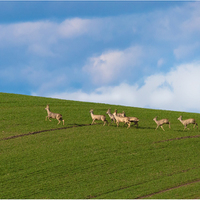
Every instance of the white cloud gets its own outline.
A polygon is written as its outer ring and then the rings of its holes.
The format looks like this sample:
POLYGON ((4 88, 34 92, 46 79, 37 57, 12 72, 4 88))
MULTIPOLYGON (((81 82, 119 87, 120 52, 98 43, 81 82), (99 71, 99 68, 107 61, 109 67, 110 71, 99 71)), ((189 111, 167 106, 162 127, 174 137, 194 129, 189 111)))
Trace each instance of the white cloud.
POLYGON ((49 95, 50 97, 65 99, 82 101, 103 103, 123 105, 139 107, 145 107, 159 109, 163 109, 181 111, 189 111, 193 112, 200 111, 200 106, 199 102, 200 96, 199 90, 200 92, 200 62, 195 63, 185 64, 179 66, 175 69, 166 74, 157 74, 147 77, 143 86, 139 88, 137 85, 129 85, 125 83, 121 83, 120 85, 112 87, 101 87, 97 89, 93 92, 88 94, 82 91, 81 90, 73 93, 64 93, 49 95))
POLYGON ((184 32, 185 32, 189 34, 199 33, 200 31, 199 21, 200 19, 200 6, 199 2, 191 2, 185 5, 187 5, 184 9, 184 6, 181 10, 184 15, 187 11, 186 19, 180 24, 180 27, 184 34, 184 32))
POLYGON ((183 59, 193 54, 198 47, 199 47, 199 43, 197 42, 196 42, 193 44, 186 45, 182 45, 178 46, 175 50, 174 48, 174 54, 177 59, 183 59))
POLYGON ((58 28, 58 32, 61 36, 66 37, 72 37, 84 34, 84 33, 88 33, 90 31, 88 30, 91 26, 92 20, 87 19, 75 18, 73 19, 67 19, 60 24, 58 28))
POLYGON ((100 56, 93 57, 89 58, 89 60, 87 64, 83 67, 83 71, 84 71, 90 74, 94 83, 96 84, 109 83, 119 78, 122 74, 126 73, 127 68, 134 68, 139 62, 140 57, 141 59, 142 53, 142 48, 138 46, 134 46, 126 49, 122 51, 118 50, 109 51, 101 54, 100 56))
POLYGON ((8 45, 27 45, 37 43, 37 42, 45 44, 50 44, 58 42, 59 39, 67 38, 72 39, 85 34, 90 35, 88 36, 97 34, 99 36, 103 37, 102 34, 98 34, 105 25, 106 21, 110 21, 110 25, 115 21, 114 17, 111 21, 109 19, 90 19, 74 18, 71 19, 67 19, 61 22, 49 21, 22 22, 9 24, 0 24, 0 43, 8 45))
POLYGON ((72 19, 68 19, 60 23, 51 21, 44 21, 28 22, 8 24, 1 24, 0 27, 0 43, 2 47, 4 46, 8 47, 9 46, 28 46, 29 49, 34 49, 33 53, 34 51, 35 53, 35 47, 29 47, 31 45, 39 46, 43 48, 44 49, 50 48, 50 45, 55 44, 59 45, 59 40, 65 38, 74 38, 89 32, 90 30, 89 28, 93 26, 93 21, 88 19, 83 19, 76 18, 72 19))
POLYGON ((157 66, 160 67, 164 64, 164 59, 162 58, 160 58, 157 63, 157 66))
POLYGON ((54 53, 48 48, 44 45, 38 44, 33 44, 28 47, 28 52, 33 53, 38 56, 43 56, 41 57, 50 56, 55 56, 56 54, 54 53))
MULTIPOLYGON (((198 35, 200 30, 199 26, 200 12, 200 8, 197 3, 186 3, 184 6, 172 8, 161 12, 159 11, 151 13, 142 14, 126 15, 101 18, 95 18, 87 19, 77 18, 67 19, 61 22, 49 21, 42 21, 7 24, 0 25, 0 44, 5 46, 12 45, 27 45, 29 49, 35 53, 37 48, 33 47, 33 45, 40 46, 39 51, 49 50, 49 52, 43 55, 54 55, 51 44, 54 44, 62 46, 65 39, 75 39, 80 36, 87 36, 87 38, 83 38, 81 41, 87 40, 89 38, 95 38, 95 41, 109 41, 117 39, 124 40, 128 36, 133 38, 132 44, 139 44, 144 41, 149 41, 155 43, 155 41, 175 41, 178 43, 175 49, 175 56, 179 57, 181 45, 179 43, 182 37, 186 41, 191 40, 194 34, 198 35), (138 39, 135 43, 134 38, 138 39)), ((66 45, 65 48, 70 50, 70 46, 66 45)))
POLYGON ((173 44, 180 43, 184 43, 192 40, 195 41, 194 38, 198 37, 200 30, 199 22, 200 18, 200 9, 199 2, 189 2, 175 6, 172 7, 163 11, 158 10, 149 14, 145 15, 145 19, 142 24, 144 24, 144 30, 143 34, 147 33, 158 40, 163 41, 167 41, 175 43, 173 44), (149 25, 147 24, 148 22, 147 20, 149 20, 149 25))
POLYGON ((40 42, 44 40, 45 41, 49 40, 49 38, 52 32, 55 28, 56 24, 46 21, 39 21, 37 22, 26 22, 22 23, 10 24, 0 25, 0 42, 7 45, 21 45, 33 43, 40 41, 40 42), (45 36, 49 35, 48 36, 48 37, 45 36))

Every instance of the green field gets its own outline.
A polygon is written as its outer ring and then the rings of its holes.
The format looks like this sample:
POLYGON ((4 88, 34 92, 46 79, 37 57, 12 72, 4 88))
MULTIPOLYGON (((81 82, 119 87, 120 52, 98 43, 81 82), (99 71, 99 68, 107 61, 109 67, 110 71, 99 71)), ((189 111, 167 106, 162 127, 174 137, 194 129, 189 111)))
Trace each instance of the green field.
MULTIPOLYGON (((200 134, 198 129, 193 129, 193 125, 189 125, 190 130, 183 131, 183 126, 177 119, 181 114, 185 118, 195 118, 200 125, 200 115, 196 113, 189 113, 149 109, 72 101, 12 94, 0 93, 0 199, 87 199, 91 198, 104 199, 123 199, 148 198, 157 199, 200 198, 200 134), (94 108, 94 114, 105 114, 109 107, 113 113, 115 108, 120 112, 125 111, 127 116, 134 116, 140 119, 138 129, 133 124, 129 130, 122 124, 117 128, 115 124, 103 126, 101 121, 94 125, 90 125, 92 121, 89 111, 94 108), (52 112, 62 113, 65 125, 60 124, 53 118, 51 122, 44 120, 47 114, 45 108, 48 103, 52 112), (156 116, 160 119, 168 118, 171 123, 171 129, 166 125, 164 125, 165 132, 160 127, 155 131, 156 125, 152 119, 156 116)), ((110 118, 106 115, 109 122, 110 118)))

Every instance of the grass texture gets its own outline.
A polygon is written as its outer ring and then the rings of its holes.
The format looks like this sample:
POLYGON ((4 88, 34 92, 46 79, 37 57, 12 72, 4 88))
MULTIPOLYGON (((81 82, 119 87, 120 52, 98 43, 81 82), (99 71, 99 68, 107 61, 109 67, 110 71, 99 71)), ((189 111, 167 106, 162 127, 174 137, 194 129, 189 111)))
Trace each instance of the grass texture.
POLYGON ((156 199, 163 198, 167 199, 200 198, 200 192, 200 147, 200 134, 198 129, 193 129, 193 125, 189 125, 190 130, 183 131, 183 125, 176 119, 182 114, 183 119, 194 118, 200 124, 200 114, 192 113, 157 110, 111 105, 54 99, 21 95, 0 93, 0 191, 0 199, 87 199, 91 198, 102 199, 124 199, 149 198, 156 199), (138 129, 133 124, 129 130, 122 123, 117 129, 116 124, 102 126, 102 121, 94 125, 90 125, 92 121, 89 111, 94 108, 94 114, 104 114, 110 123, 110 120, 106 112, 109 107, 113 113, 115 108, 120 112, 125 111, 127 116, 134 116, 140 119, 138 129), (44 120, 47 114, 45 108, 48 103, 52 112, 61 113, 66 125, 59 124, 54 118, 51 122, 44 120), (156 125, 152 119, 156 116, 160 119, 168 118, 171 123, 171 129, 166 125, 164 125, 165 132, 160 127, 155 131, 156 125))

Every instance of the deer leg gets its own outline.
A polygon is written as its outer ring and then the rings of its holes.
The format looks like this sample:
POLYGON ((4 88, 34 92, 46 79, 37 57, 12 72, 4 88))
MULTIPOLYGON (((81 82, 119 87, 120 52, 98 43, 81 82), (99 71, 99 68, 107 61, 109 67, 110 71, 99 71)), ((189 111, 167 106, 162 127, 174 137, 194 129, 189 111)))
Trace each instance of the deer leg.
POLYGON ((127 129, 130 128, 131 123, 128 123, 128 125, 127 129))
POLYGON ((46 116, 46 122, 48 117, 49 122, 50 121, 51 121, 49 117, 50 116, 46 116))
POLYGON ((164 131, 165 131, 162 125, 160 126, 163 130, 164 131))
POLYGON ((95 120, 97 119, 94 119, 92 123, 92 124, 96 124, 95 120))
POLYGON ((194 129, 196 125, 196 122, 193 127, 194 129))
POLYGON ((48 116, 49 121, 51 121, 49 117, 48 116))
POLYGON ((109 127, 109 124, 107 120, 105 120, 105 124, 108 124, 109 127))
POLYGON ((138 127, 138 122, 134 122, 134 125, 137 125, 137 129, 138 127))

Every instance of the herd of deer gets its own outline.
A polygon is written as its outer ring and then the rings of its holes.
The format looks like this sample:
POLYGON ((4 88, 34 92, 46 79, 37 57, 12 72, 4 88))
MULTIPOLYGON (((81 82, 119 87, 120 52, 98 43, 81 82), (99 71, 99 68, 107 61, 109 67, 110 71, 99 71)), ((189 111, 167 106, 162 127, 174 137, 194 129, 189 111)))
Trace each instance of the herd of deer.
MULTIPOLYGON (((130 128, 131 122, 135 122, 133 123, 138 126, 139 119, 136 117, 128 117, 126 116, 124 110, 123 113, 117 113, 117 112, 116 108, 115 111, 112 115, 109 108, 108 111, 106 113, 110 118, 111 119, 111 123, 113 122, 117 124, 117 128, 118 127, 120 122, 127 124, 129 126, 126 128, 130 128)), ((102 125, 104 125, 109 122, 106 119, 105 115, 95 115, 93 114, 93 110, 90 110, 91 115, 93 122, 92 120, 92 124, 93 124, 95 120, 100 120, 104 122, 104 124, 102 125)))
MULTIPOLYGON (((132 122, 138 127, 138 125, 139 119, 136 117, 128 117, 126 116, 124 111, 121 113, 117 113, 117 111, 115 108, 115 112, 112 114, 110 109, 108 109, 107 113, 111 120, 111 124, 113 122, 117 124, 117 128, 118 127, 120 122, 121 122, 128 125, 127 129, 128 127, 129 129, 132 122)), ((49 105, 47 105, 45 109, 47 110, 47 114, 46 119, 47 121, 47 117, 51 122, 50 118, 53 118, 58 120, 58 124, 62 121, 64 126, 64 121, 61 114, 51 112, 49 108, 49 105)), ((103 127, 106 123, 109 125, 105 115, 94 115, 93 110, 93 109, 90 110, 92 121, 92 125, 96 120, 100 120, 104 122, 103 127)), ((191 119, 182 120, 182 116, 181 115, 178 119, 184 126, 184 130, 186 129, 188 124, 194 124, 193 129, 196 125, 198 129, 198 126, 195 120, 196 119, 190 118, 191 119)), ((164 131, 165 131, 162 125, 165 124, 169 124, 169 128, 171 128, 170 125, 170 123, 168 119, 165 119, 157 120, 157 116, 153 119, 157 125, 156 129, 155 130, 160 126, 163 130, 164 131)))

